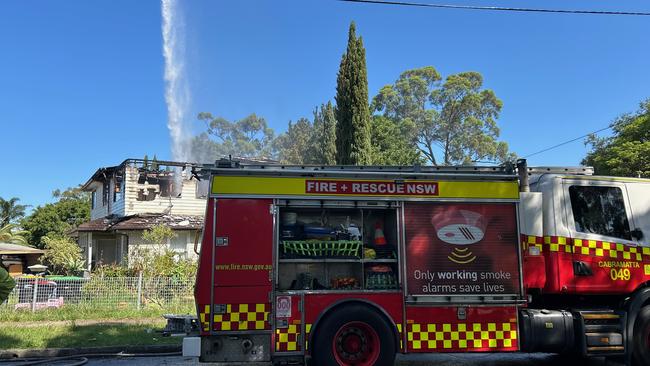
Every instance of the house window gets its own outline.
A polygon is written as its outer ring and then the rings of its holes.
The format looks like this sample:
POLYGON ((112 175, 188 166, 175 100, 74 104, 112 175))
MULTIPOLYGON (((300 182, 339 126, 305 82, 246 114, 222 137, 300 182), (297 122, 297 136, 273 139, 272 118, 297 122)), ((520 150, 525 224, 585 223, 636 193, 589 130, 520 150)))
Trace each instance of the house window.
POLYGON ((108 182, 104 182, 106 183, 103 183, 102 196, 102 206, 104 206, 108 203, 109 186, 108 182))
POLYGON ((113 202, 116 202, 118 200, 123 198, 124 191, 125 187, 124 178, 124 172, 123 170, 119 170, 117 171, 116 171, 113 177, 113 182, 114 186, 113 191, 113 202))
POLYGON ((617 187, 589 186, 570 186, 569 191, 576 232, 588 233, 631 240, 631 234, 623 197, 622 190, 617 187))
POLYGON ((185 255, 187 250, 187 232, 181 231, 180 232, 176 232, 176 236, 171 239, 170 244, 170 249, 174 251, 175 252, 185 255))
POLYGON ((91 192, 91 209, 95 209, 96 201, 96 190, 91 192))
POLYGON ((113 202, 116 202, 119 198, 120 200, 120 196, 123 190, 122 182, 116 180, 114 181, 113 198, 113 202))

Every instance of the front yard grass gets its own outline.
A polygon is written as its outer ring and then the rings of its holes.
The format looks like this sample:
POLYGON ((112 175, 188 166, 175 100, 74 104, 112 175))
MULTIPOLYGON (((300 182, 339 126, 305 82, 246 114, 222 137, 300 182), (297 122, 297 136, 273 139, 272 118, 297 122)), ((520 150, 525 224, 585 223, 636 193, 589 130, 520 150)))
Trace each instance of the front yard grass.
POLYGON ((143 325, 134 325, 130 324, 120 325, 103 325, 99 324, 93 325, 47 325, 35 327, 26 327, 22 328, 14 327, 0 327, 0 349, 27 349, 60 348, 94 347, 109 346, 140 345, 158 345, 181 344, 183 337, 164 337, 154 330, 164 328, 164 321, 143 325))
POLYGON ((88 305, 64 305, 62 308, 42 309, 32 313, 30 309, 20 310, 15 310, 11 307, 4 305, 0 307, 0 322, 18 322, 51 321, 78 320, 87 319, 104 319, 108 320, 150 318, 162 317, 163 314, 197 314, 193 305, 189 305, 169 306, 164 309, 159 308, 149 307, 139 310, 132 308, 121 309, 117 308, 100 307, 88 305))

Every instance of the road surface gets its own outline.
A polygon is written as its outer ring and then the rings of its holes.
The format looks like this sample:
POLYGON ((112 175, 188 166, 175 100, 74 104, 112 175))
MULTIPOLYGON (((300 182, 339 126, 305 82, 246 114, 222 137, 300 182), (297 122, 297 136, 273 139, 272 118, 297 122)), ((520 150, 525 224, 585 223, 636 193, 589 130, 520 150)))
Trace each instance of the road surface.
MULTIPOLYGON (((575 366, 579 365, 592 366, 604 366, 615 365, 606 363, 603 359, 595 359, 583 363, 574 359, 560 357, 555 355, 543 354, 441 354, 437 355, 398 355, 396 366, 423 366, 427 365, 446 366, 557 366, 575 366)), ((166 365, 197 366, 198 362, 194 359, 177 356, 175 357, 157 357, 118 359, 91 359, 87 365, 100 366, 147 366, 166 365)))

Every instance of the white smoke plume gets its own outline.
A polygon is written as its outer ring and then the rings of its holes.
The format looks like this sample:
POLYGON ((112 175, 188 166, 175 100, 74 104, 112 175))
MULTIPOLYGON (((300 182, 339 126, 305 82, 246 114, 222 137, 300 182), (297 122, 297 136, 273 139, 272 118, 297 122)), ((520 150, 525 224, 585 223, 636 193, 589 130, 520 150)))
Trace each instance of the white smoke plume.
POLYGON ((165 64, 164 74, 165 86, 165 98, 168 115, 168 128, 170 132, 172 156, 174 161, 189 161, 191 157, 190 147, 191 127, 187 113, 189 108, 190 96, 185 69, 185 29, 180 6, 180 0, 161 0, 163 48, 163 53, 165 64))

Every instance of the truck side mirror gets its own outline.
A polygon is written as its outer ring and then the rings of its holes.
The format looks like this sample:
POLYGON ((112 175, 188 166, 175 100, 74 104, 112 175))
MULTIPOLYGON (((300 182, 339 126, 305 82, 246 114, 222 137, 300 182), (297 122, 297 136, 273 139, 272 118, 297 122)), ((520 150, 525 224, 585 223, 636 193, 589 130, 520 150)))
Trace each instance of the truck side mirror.
POLYGON ((636 228, 630 232, 632 238, 638 240, 642 239, 644 235, 643 234, 642 230, 638 228, 636 228))

